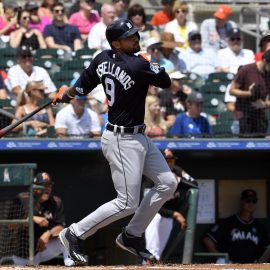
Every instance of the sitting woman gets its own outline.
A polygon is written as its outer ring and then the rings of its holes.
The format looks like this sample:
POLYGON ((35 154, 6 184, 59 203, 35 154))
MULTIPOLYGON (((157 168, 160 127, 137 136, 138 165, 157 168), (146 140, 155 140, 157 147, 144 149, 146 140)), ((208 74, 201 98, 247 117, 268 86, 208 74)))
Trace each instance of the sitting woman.
MULTIPOLYGON (((25 90, 18 96, 17 102, 16 117, 21 118, 30 113, 39 107, 42 100, 44 100, 44 91, 46 88, 41 81, 35 82, 37 81, 33 81, 27 83, 25 90)), ((53 114, 52 107, 47 107, 31 117, 28 121, 25 122, 26 126, 26 132, 28 136, 41 136, 47 133, 47 128, 53 126, 55 121, 53 114)), ((14 128, 13 132, 18 132, 23 129, 23 125, 19 125, 18 127, 14 128)), ((15 122, 18 120, 12 120, 15 122)))
POLYGON ((10 34, 10 46, 13 48, 17 48, 23 46, 31 47, 34 50, 46 48, 46 44, 42 34, 39 30, 35 29, 30 29, 29 24, 30 19, 30 15, 29 11, 23 10, 20 12, 18 12, 18 18, 19 28, 15 31, 10 34))
POLYGON ((166 133, 167 131, 167 127, 166 122, 162 117, 161 111, 160 108, 160 101, 158 97, 150 95, 149 94, 146 98, 145 111, 145 118, 144 120, 146 125, 146 129, 145 133, 151 138, 165 138, 166 133))
POLYGON ((144 8, 139 4, 133 4, 128 10, 128 19, 132 21, 134 25, 135 26, 139 29, 140 41, 141 50, 145 51, 146 49, 146 41, 150 38, 152 37, 159 38, 160 36, 158 31, 154 29, 154 27, 150 24, 146 22, 146 16, 144 8))

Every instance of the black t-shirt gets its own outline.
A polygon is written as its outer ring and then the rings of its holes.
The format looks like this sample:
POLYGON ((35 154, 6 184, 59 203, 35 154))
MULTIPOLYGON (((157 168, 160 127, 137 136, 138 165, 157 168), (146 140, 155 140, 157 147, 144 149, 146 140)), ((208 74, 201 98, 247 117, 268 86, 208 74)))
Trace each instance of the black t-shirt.
MULTIPOLYGON (((49 199, 43 203, 36 202, 34 209, 34 216, 46 217, 48 221, 48 227, 41 227, 34 223, 34 232, 35 246, 38 239, 43 233, 52 228, 58 225, 65 227, 66 226, 65 222, 64 211, 62 201, 59 197, 51 195, 49 199)), ((20 219, 28 217, 29 205, 29 192, 23 192, 18 194, 13 203, 9 216, 10 219, 14 219, 18 218, 20 219)), ((18 240, 19 242, 17 248, 17 256, 24 256, 26 255, 21 253, 23 249, 19 247, 25 245, 25 243, 21 243, 22 238, 18 234, 18 240)), ((21 227, 20 234, 24 234, 28 235, 28 227, 21 227)), ((24 240, 28 238, 24 238, 24 240)))
POLYGON ((101 82, 108 100, 109 109, 108 114, 108 120, 111 124, 115 124, 121 126, 129 127, 143 124, 144 120, 145 104, 145 100, 148 90, 150 84, 161 88, 169 87, 171 83, 170 78, 163 68, 159 69, 154 65, 143 58, 143 57, 132 54, 123 54, 117 53, 112 50, 105 50, 96 56, 88 68, 83 71, 80 78, 80 87, 75 87, 76 94, 81 95, 86 95, 101 82))
POLYGON ((242 221, 238 215, 234 215, 223 220, 212 228, 206 235, 212 239, 217 245, 219 252, 227 252, 231 261, 235 263, 251 263, 255 262, 259 259, 268 243, 268 239, 266 230, 263 226, 258 220, 254 219, 248 222, 242 221))

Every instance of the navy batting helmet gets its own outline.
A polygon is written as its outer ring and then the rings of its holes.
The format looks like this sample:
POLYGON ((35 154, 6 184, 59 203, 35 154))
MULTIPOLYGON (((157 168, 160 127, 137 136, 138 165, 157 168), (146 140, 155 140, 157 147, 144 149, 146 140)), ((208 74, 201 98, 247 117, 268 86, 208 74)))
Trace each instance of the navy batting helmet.
POLYGON ((107 26, 106 33, 106 37, 109 43, 110 43, 117 40, 126 38, 135 34, 137 34, 139 39, 139 35, 138 32, 139 30, 136 26, 135 28, 133 24, 130 20, 126 19, 118 19, 107 26))

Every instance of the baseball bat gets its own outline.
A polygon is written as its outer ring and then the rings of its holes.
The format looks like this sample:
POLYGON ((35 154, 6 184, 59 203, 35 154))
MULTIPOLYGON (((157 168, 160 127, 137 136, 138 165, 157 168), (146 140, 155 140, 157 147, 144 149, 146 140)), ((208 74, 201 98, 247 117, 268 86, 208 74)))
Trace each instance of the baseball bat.
POLYGON ((11 131, 16 127, 22 123, 27 120, 40 111, 48 106, 53 102, 50 100, 41 106, 36 109, 32 112, 26 115, 22 118, 12 124, 11 124, 4 128, 0 130, 0 138, 1 138, 7 134, 11 131))

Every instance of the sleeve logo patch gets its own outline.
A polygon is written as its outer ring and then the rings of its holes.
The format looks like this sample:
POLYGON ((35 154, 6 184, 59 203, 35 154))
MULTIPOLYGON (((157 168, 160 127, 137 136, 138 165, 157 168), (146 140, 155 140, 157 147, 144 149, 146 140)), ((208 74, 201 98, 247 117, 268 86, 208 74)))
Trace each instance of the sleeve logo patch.
POLYGON ((76 86, 75 91, 81 94, 84 94, 83 88, 77 87, 76 86))
POLYGON ((150 63, 150 68, 153 72, 157 74, 158 72, 159 74, 160 69, 159 64, 155 63, 150 63))

